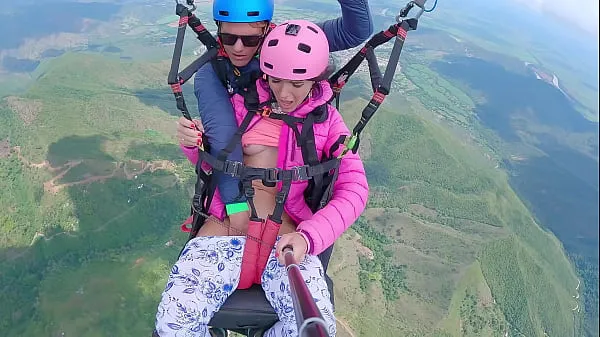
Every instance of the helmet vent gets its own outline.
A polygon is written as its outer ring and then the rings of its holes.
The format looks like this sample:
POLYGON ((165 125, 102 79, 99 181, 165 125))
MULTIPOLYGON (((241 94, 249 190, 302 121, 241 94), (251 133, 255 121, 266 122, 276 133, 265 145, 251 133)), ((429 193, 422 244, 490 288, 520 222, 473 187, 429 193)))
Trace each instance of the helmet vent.
POLYGON ((271 69, 275 68, 273 66, 273 65, 267 62, 263 62, 263 65, 268 68, 271 69))
POLYGON ((247 11, 247 16, 252 17, 261 15, 260 14, 260 12, 258 11, 249 11, 248 13, 247 11))
POLYGON ((229 11, 225 11, 221 10, 219 11, 219 15, 224 16, 229 16, 229 11))
POLYGON ((307 28, 317 34, 318 34, 318 31, 314 28, 310 26, 306 26, 306 28, 307 28))
POLYGON ((308 54, 310 53, 311 49, 311 47, 303 43, 299 43, 297 47, 298 49, 299 50, 308 54))
POLYGON ((278 44, 278 39, 273 39, 268 41, 268 46, 270 47, 277 46, 278 44))
POLYGON ((293 73, 296 74, 303 74, 307 72, 307 70, 303 68, 300 69, 296 68, 294 70, 293 68, 293 73))
POLYGON ((287 24, 285 32, 286 35, 290 35, 297 36, 299 32, 301 27, 299 25, 293 24, 287 24))

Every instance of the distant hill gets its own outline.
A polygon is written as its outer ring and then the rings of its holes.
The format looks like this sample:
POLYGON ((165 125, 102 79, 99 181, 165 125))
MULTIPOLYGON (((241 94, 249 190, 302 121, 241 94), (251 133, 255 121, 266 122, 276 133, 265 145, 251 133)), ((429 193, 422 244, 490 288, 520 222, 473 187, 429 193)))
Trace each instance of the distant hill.
MULTIPOLYGON (((8 93, 0 102, 0 205, 8 211, 0 215, 0 303, 0 330, 7 336, 45 336, 148 335, 152 329, 156 307, 170 269, 186 237, 178 227, 188 215, 195 172, 180 152, 173 136, 178 113, 166 79, 172 46, 159 44, 175 34, 165 11, 157 4, 143 8, 148 12, 148 25, 137 25, 138 16, 116 19, 102 38, 93 37, 86 51, 48 52, 20 91, 6 83, 0 90, 8 93)), ((494 97, 471 81, 457 78, 450 70, 469 65, 460 57, 466 53, 484 64, 502 64, 522 70, 523 63, 505 57, 469 44, 467 52, 458 36, 441 34, 433 29, 410 37, 389 97, 364 132, 360 150, 372 189, 367 210, 336 244, 329 271, 334 280, 339 336, 582 336, 585 301, 593 298, 588 286, 584 289, 558 238, 542 227, 543 218, 515 193, 514 173, 523 172, 506 165, 506 158, 529 158, 536 150, 513 152, 513 144, 496 133, 524 131, 540 139, 549 132, 542 127, 514 130, 508 112, 487 125, 483 108, 494 97)), ((341 111, 349 127, 353 127, 370 95, 366 74, 358 72, 343 91, 341 111)), ((594 148, 583 136, 569 132, 565 146, 579 145, 580 154, 594 148)), ((191 112, 196 109, 190 85, 183 86, 191 112)), ((189 43, 182 65, 191 61, 196 43, 189 43)), ((282 15, 302 15, 299 11, 284 6, 282 15)), ((573 164, 559 168, 579 176, 573 164)), ((557 114, 553 126, 565 121, 557 114)), ((569 120, 576 132, 582 126, 569 120)), ((518 113, 517 119, 532 116, 518 113)), ((317 12, 318 3, 309 4, 317 12)))
MULTIPOLYGON (((3 265, 2 283, 15 289, 2 295, 5 311, 2 329, 12 335, 65 332, 69 334, 87 335, 86 331, 144 334, 152 324, 156 302, 169 267, 185 237, 177 228, 189 210, 187 194, 192 183, 192 168, 184 161, 172 139, 174 117, 156 107, 164 104, 141 103, 134 92, 161 87, 168 63, 144 64, 95 55, 67 53, 47 63, 44 73, 16 103, 3 108, 3 138, 21 149, 0 160, 7 184, 0 200, 14 210, 2 219, 3 265), (35 114, 25 127, 20 108, 27 102, 36 103, 35 114), (118 318, 139 322, 134 326, 119 323, 118 318)), ((338 244, 331 265, 336 288, 339 318, 355 333, 365 336, 378 330, 381 335, 415 334, 462 335, 459 325, 475 334, 485 330, 491 337, 511 330, 541 336, 543 330, 569 336, 575 327, 570 316, 577 281, 556 240, 541 230, 507 185, 506 177, 481 152, 427 117, 429 113, 416 101, 394 98, 394 110, 384 106, 367 130, 361 146, 373 191, 368 212, 338 244), (345 245, 347 239, 365 246, 357 252, 345 245)), ((358 113, 366 100, 346 101, 343 111, 349 125, 358 119, 358 113)))
POLYGON ((61 32, 74 33, 79 33, 89 25, 89 19, 93 20, 108 21, 113 14, 117 13, 121 6, 115 3, 101 2, 77 2, 75 1, 53 2, 36 1, 29 5, 23 4, 12 6, 9 11, 0 12, 0 31, 11 33, 0 36, 0 50, 16 48, 29 38, 36 38, 61 32), (28 23, 23 25, 24 20, 28 23))

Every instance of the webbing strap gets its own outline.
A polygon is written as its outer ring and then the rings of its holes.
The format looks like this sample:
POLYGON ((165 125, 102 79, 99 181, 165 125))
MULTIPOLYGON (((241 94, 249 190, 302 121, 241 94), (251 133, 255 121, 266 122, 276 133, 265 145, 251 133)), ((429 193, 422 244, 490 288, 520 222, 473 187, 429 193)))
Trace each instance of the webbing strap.
MULTIPOLYGON (((367 59, 369 70, 372 88, 374 92, 372 98, 362 112, 361 117, 355 126, 350 137, 344 137, 343 140, 345 147, 338 157, 341 158, 349 151, 356 153, 360 140, 360 134, 389 93, 391 85, 399 59, 408 31, 417 30, 418 18, 411 18, 402 20, 395 24, 390 26, 387 30, 380 32, 371 38, 365 45, 346 65, 328 79, 333 89, 337 108, 339 109, 339 97, 342 87, 346 84, 349 77, 352 76, 365 58, 367 59), (395 41, 383 78, 373 49, 395 37, 395 41)), ((414 4, 412 1, 402 10, 400 16, 406 16, 414 4)))
POLYGON ((280 190, 276 195, 275 200, 276 204, 272 214, 269 218, 274 222, 278 224, 282 224, 282 217, 284 210, 284 205, 289 193, 291 186, 292 180, 291 171, 286 171, 284 175, 282 185, 280 190))
POLYGON ((254 197, 255 191, 252 185, 252 180, 247 179, 242 181, 241 180, 244 191, 245 196, 250 208, 251 213, 250 217, 250 221, 255 221, 260 222, 263 220, 262 219, 258 217, 255 206, 254 201, 254 197))
POLYGON ((198 178, 196 181, 194 195, 192 201, 192 217, 193 215, 192 227, 190 231, 189 239, 195 237, 204 222, 204 217, 199 213, 207 213, 206 211, 212 200, 212 195, 214 194, 215 184, 211 181, 214 179, 208 179, 208 175, 202 170, 200 161, 198 161, 196 165, 196 171, 198 178), (207 201, 206 206, 204 203, 205 197, 207 201))
POLYGON ((206 152, 201 150, 201 156, 200 160, 205 162, 216 171, 224 172, 224 173, 240 179, 251 178, 254 180, 261 180, 267 183, 276 183, 285 180, 289 175, 292 181, 305 181, 313 179, 318 176, 326 173, 336 168, 339 164, 333 159, 318 163, 312 166, 308 165, 297 166, 289 169, 269 168, 258 168, 247 166, 243 163, 229 160, 222 161, 206 152))
POLYGON ((191 116, 188 110, 182 93, 181 86, 187 82, 200 67, 211 59, 216 55, 219 46, 213 35, 208 31, 197 17, 185 5, 177 3, 176 8, 176 13, 179 17, 178 29, 172 59, 170 70, 168 76, 168 83, 171 87, 176 100, 177 107, 186 119, 192 120, 191 116), (179 68, 186 28, 189 25, 196 34, 198 39, 206 46, 208 50, 180 73, 178 72, 179 68))
POLYGON ((373 90, 386 88, 386 96, 389 91, 389 87, 393 78, 400 54, 403 45, 408 31, 411 30, 416 30, 417 26, 418 20, 414 18, 410 18, 390 26, 387 30, 380 32, 372 37, 365 45, 345 66, 340 69, 329 78, 329 82, 333 87, 335 95, 338 96, 341 90, 348 80, 355 72, 363 61, 367 57, 372 61, 369 62, 369 70, 371 74, 372 84, 373 90), (396 36, 394 47, 390 56, 390 60, 387 65, 383 81, 380 81, 381 74, 373 50, 380 45, 389 41, 396 36))
POLYGON ((225 161, 226 159, 241 142, 242 136, 246 131, 252 120, 254 116, 254 112, 248 111, 235 134, 232 137, 225 148, 221 150, 217 157, 220 161, 225 161))

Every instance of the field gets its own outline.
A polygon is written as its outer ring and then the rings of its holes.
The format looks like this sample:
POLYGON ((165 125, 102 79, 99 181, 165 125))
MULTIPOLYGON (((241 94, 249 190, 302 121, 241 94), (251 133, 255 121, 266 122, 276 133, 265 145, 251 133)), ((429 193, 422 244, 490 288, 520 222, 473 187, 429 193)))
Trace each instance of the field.
MULTIPOLYGON (((401 335, 430 335, 444 331, 457 336, 466 331, 456 331, 456 310, 471 317, 461 317, 460 321, 470 320, 472 335, 484 331, 502 333, 504 326, 513 333, 542 336, 544 331, 562 335, 572 335, 575 328, 572 311, 577 280, 557 240, 542 230, 534 221, 508 185, 505 174, 490 161, 473 145, 460 142, 438 122, 426 119, 417 113, 419 106, 413 103, 410 109, 397 109, 406 113, 394 113, 387 109, 381 110, 368 129, 377 131, 377 137, 371 136, 368 146, 371 150, 366 163, 373 191, 370 201, 371 208, 366 213, 363 221, 352 226, 362 237, 359 241, 373 252, 373 260, 359 259, 360 276, 381 285, 381 289, 369 287, 369 302, 380 290, 382 298, 372 304, 386 302, 386 309, 364 318, 357 312, 350 321, 365 334, 376 326, 383 335, 394 335, 393 331, 402 331, 401 335), (472 302, 481 291, 482 283, 489 287, 494 300, 487 309, 474 309, 472 302), (462 280, 472 268, 479 268, 485 279, 481 282, 462 280), (388 280, 383 275, 395 268, 400 268, 396 280, 388 280), (472 309, 453 309, 457 302, 472 309), (546 298, 537 292, 542 289, 545 295, 550 291, 554 295, 546 298), (394 291, 390 296, 388 284, 394 284, 394 291), (522 299, 528 306, 518 306, 522 299), (520 320, 529 315, 530 320, 520 320)), ((348 102, 346 106, 362 106, 364 102, 348 102)), ((344 271, 346 277, 358 274, 353 271, 344 271)), ((351 307, 361 307, 363 302, 352 302, 351 307)))
MULTIPOLYGON (((169 270, 186 237, 178 228, 189 213, 190 191, 195 178, 193 169, 181 154, 173 136, 178 115, 166 81, 168 52, 148 55, 148 51, 162 49, 152 44, 166 32, 173 16, 153 15, 147 19, 162 28, 128 26, 118 39, 109 34, 101 43, 119 48, 121 52, 70 51, 41 63, 21 91, 0 88, 9 95, 0 102, 0 205, 8 211, 0 216, 0 330, 7 336, 67 336, 150 335, 156 307, 169 270)), ((542 228, 509 184, 510 176, 500 164, 510 147, 476 121, 475 110, 482 98, 436 72, 429 64, 443 56, 439 51, 419 51, 408 45, 390 95, 364 132, 360 149, 371 187, 369 206, 361 218, 337 241, 328 272, 334 280, 339 336, 546 336, 581 336, 583 312, 573 309, 583 305, 577 277, 558 239, 542 228)), ((367 102, 363 73, 345 89, 341 111, 349 127, 353 126, 367 102)), ((280 17, 299 15, 290 7, 281 7, 280 17)), ((191 111, 195 109, 189 85, 185 93, 191 111)), ((421 43, 429 37, 420 34, 421 43)))

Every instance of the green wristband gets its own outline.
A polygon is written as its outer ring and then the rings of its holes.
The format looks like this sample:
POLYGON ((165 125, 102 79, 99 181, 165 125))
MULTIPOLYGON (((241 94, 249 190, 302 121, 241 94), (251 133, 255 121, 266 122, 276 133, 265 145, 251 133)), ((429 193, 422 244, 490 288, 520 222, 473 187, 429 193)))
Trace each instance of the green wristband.
POLYGON ((238 213, 249 210, 248 204, 245 202, 239 202, 241 203, 228 204, 224 207, 226 207, 226 211, 228 215, 232 215, 233 214, 238 213))

